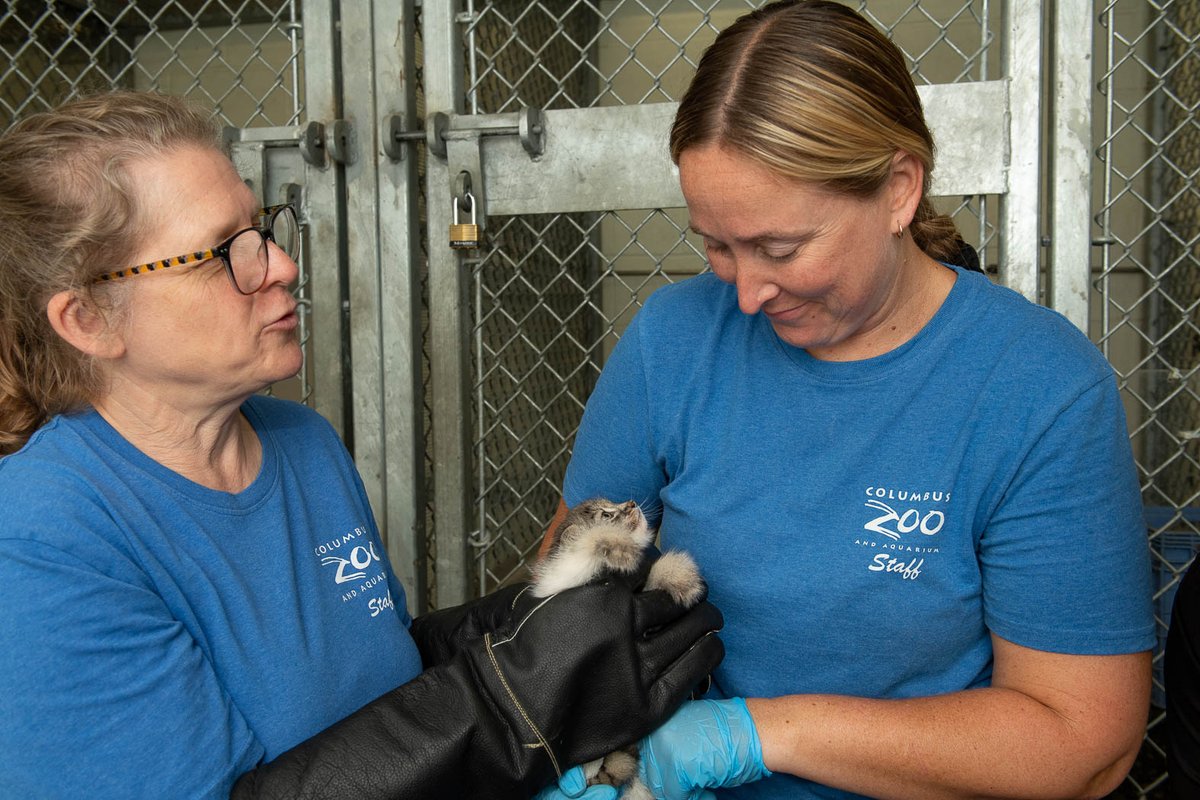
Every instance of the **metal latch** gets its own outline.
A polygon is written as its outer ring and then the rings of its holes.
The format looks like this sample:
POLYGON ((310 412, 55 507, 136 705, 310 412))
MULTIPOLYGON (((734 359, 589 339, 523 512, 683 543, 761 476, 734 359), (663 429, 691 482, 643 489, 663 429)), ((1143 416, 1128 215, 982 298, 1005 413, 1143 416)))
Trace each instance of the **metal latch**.
POLYGON ((338 119, 328 125, 319 121, 311 121, 306 125, 300 138, 300 149, 302 156, 307 163, 322 168, 331 160, 336 163, 353 164, 356 157, 354 130, 352 125, 348 120, 338 119))

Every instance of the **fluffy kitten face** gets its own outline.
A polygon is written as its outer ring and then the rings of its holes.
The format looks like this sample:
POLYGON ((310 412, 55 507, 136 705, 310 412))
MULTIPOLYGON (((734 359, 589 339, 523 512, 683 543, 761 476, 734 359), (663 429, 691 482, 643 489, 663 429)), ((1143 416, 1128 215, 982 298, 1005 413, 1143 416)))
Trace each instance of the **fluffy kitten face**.
POLYGON ((638 505, 632 500, 619 504, 600 498, 594 498, 582 502, 570 510, 563 522, 556 531, 550 552, 559 547, 567 547, 595 529, 610 526, 624 531, 643 547, 650 542, 652 537, 645 518, 638 505))
POLYGON ((554 533, 552 543, 545 557, 533 567, 533 595, 544 597, 575 586, 583 585, 605 571, 628 573, 635 570, 653 536, 638 505, 632 501, 619 504, 598 498, 585 501, 572 508, 554 533))

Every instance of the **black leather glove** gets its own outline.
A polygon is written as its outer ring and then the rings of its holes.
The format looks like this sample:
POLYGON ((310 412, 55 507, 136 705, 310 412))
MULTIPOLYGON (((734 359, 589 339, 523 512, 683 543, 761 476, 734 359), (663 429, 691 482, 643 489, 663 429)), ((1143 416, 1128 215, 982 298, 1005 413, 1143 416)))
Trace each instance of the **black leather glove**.
POLYGON ((528 588, 527 582, 499 589, 487 595, 458 606, 434 611, 418 616, 413 621, 409 630, 417 645, 425 669, 446 662, 460 651, 466 644, 479 639, 486 633, 491 633, 508 623, 514 612, 518 598, 528 588))
POLYGON ((482 799, 528 798, 572 765, 589 761, 648 734, 670 716, 693 687, 721 662, 724 647, 714 633, 723 624, 719 611, 705 601, 685 613, 663 592, 634 592, 627 581, 607 580, 541 599, 521 595, 514 617, 499 629, 466 642, 454 656, 270 762, 241 777, 231 793, 235 800, 254 798, 355 798, 445 798, 482 799))
MULTIPOLYGON (((527 606, 533 598, 527 594, 531 587, 530 583, 522 582, 498 589, 487 595, 450 608, 435 610, 419 616, 413 620, 410 630, 420 653, 425 668, 438 665, 450 659, 468 643, 497 630, 508 622, 515 613, 519 613, 518 604, 523 603, 527 606)), ((643 587, 652 565, 662 555, 656 546, 649 545, 636 569, 629 573, 612 573, 605 576, 609 579, 619 581, 639 590, 643 587)))

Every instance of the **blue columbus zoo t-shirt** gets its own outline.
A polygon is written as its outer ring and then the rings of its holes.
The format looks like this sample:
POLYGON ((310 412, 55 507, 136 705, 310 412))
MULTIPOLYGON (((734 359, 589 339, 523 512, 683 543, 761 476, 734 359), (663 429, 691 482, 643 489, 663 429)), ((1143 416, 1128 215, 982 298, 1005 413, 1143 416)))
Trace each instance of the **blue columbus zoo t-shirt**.
POLYGON ((22 450, 0 460, 0 797, 174 798, 226 798, 237 776, 317 733, 421 671, 402 589, 390 569, 361 483, 345 449, 330 426, 311 409, 268 397, 253 397, 242 408, 262 442, 262 467, 256 480, 241 493, 226 493, 199 486, 143 455, 94 412, 58 417, 39 430, 22 450))
MULTIPOLYGON (((710 587, 710 599, 724 612, 726 656, 714 678, 725 696, 766 697, 803 693, 830 693, 879 698, 925 696, 989 684, 993 665, 989 631, 1025 647, 1074 654, 1116 654, 1150 649, 1154 636, 1145 530, 1123 410, 1112 370, 1095 347, 1064 318, 973 272, 961 271, 943 307, 916 337, 890 353, 857 362, 822 362, 778 339, 765 316, 740 313, 735 290, 708 273, 659 290, 648 300, 617 345, 587 406, 563 487, 569 505, 595 495, 639 501, 661 524, 662 545, 693 553, 710 587)), ((717 795, 764 798, 846 797, 843 793, 783 775, 717 795)), ((872 744, 862 745, 863 766, 870 769, 872 744)))

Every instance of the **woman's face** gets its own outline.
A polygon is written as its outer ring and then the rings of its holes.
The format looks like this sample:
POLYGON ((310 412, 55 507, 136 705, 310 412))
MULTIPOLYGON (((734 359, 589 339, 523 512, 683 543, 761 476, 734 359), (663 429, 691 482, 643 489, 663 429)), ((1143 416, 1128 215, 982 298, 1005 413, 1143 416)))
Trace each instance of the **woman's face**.
MULTIPOLYGON (((301 366, 302 355, 297 336, 297 304, 288 287, 299 277, 297 265, 274 244, 269 244, 268 270, 261 290, 244 296, 233 287, 220 259, 125 278, 128 303, 119 325, 124 352, 110 364, 113 391, 124 385, 135 387, 167 402, 204 406, 238 402, 272 383, 293 376, 301 366)), ((147 231, 132 263, 143 263, 208 249, 254 223, 253 216, 259 204, 226 157, 212 148, 189 147, 131 164, 129 172, 139 196, 147 231)))
POLYGON ((764 313, 781 339, 827 361, 864 357, 863 341, 870 340, 880 326, 887 326, 901 295, 898 289, 906 252, 903 241, 894 235, 898 221, 907 224, 909 218, 891 182, 870 198, 857 198, 780 177, 753 161, 717 144, 684 150, 679 159, 680 180, 693 229, 702 236, 711 268, 718 278, 736 287, 740 310, 747 314, 764 313))

